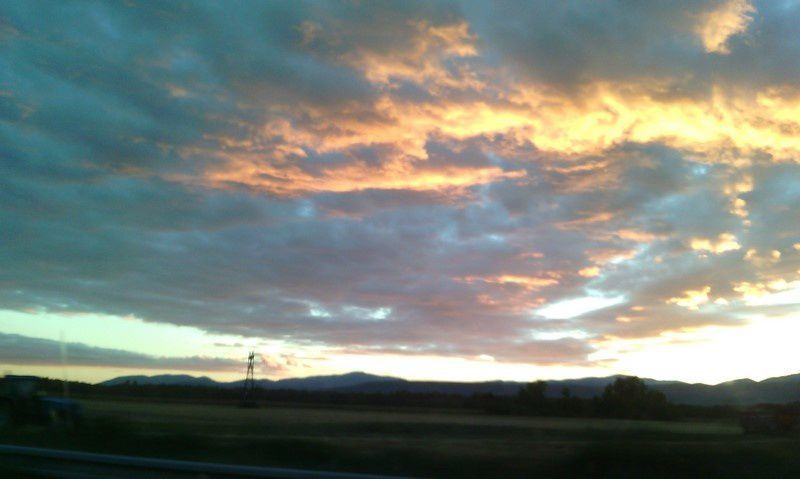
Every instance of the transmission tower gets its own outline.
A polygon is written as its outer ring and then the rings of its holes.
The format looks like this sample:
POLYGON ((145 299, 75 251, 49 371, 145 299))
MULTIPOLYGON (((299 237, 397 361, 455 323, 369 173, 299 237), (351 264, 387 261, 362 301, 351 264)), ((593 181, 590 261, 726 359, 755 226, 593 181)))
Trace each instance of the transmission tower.
POLYGON ((248 356, 248 362, 245 381, 244 384, 242 398, 238 407, 254 408, 258 406, 255 400, 255 390, 254 367, 255 353, 251 351, 248 356))

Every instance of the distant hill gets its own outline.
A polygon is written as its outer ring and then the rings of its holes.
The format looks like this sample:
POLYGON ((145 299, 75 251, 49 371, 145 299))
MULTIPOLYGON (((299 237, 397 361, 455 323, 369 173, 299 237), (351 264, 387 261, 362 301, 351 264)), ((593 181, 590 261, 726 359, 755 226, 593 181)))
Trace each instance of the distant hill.
MULTIPOLYGON (((362 372, 352 372, 348 374, 285 379, 274 381, 265 379, 257 380, 257 385, 264 389, 287 389, 317 391, 333 391, 359 393, 392 393, 399 392, 456 394, 463 395, 481 394, 513 395, 526 383, 509 381, 463 382, 429 381, 411 381, 399 378, 374 375, 362 372)), ((800 374, 766 379, 759 382, 748 379, 735 380, 715 385, 693 384, 675 381, 644 380, 650 388, 661 391, 673 402, 698 405, 744 405, 765 402, 781 403, 800 400, 800 374)), ((154 376, 127 376, 115 378, 98 384, 108 386, 125 384, 152 385, 160 384, 233 388, 242 387, 242 381, 218 382, 206 377, 197 377, 186 375, 158 375, 154 376)), ((606 386, 615 380, 618 376, 547 381, 547 396, 560 397, 563 389, 568 388, 571 395, 582 398, 589 398, 601 394, 606 386)))
POLYGON ((515 395, 524 383, 518 382, 495 381, 470 383, 462 382, 418 381, 411 381, 395 378, 387 379, 377 382, 366 382, 339 389, 345 392, 386 393, 401 392, 424 393, 437 393, 467 395, 489 393, 500 395, 515 395))
POLYGON ((110 386, 127 384, 144 385, 160 385, 164 384, 173 385, 202 386, 218 386, 221 384, 208 377, 198 377, 187 375, 174 375, 167 374, 163 375, 147 376, 143 375, 123 376, 99 383, 99 385, 110 386))
POLYGON ((284 379, 273 382, 269 387, 279 389, 325 390, 350 388, 361 384, 372 383, 392 382, 399 380, 396 378, 373 375, 362 372, 353 372, 345 374, 339 375, 318 376, 284 379))
MULTIPOLYGON (((326 390, 334 390, 347 388, 368 383, 379 383, 383 381, 397 381, 397 378, 379 376, 361 372, 353 372, 341 375, 313 376, 301 378, 291 378, 274 381, 266 379, 256 379, 257 386, 266 389, 326 390)), ((219 382, 207 377, 196 377, 188 375, 160 375, 150 376, 139 375, 135 376, 124 376, 105 381, 97 384, 103 386, 113 386, 126 384, 147 385, 172 385, 217 387, 234 388, 243 386, 243 380, 228 382, 219 382)))

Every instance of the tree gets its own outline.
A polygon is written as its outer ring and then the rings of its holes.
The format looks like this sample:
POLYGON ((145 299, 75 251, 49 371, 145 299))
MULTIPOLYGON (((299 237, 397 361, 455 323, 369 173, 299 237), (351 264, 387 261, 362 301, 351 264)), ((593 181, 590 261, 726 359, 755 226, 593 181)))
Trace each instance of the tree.
POLYGON ((522 387, 518 393, 518 403, 524 412, 540 414, 545 410, 547 404, 546 401, 545 394, 547 387, 547 382, 539 380, 535 382, 529 383, 522 387))
POLYGON ((661 392, 649 390, 641 379, 633 376, 620 377, 606 387, 599 403, 601 414, 609 417, 635 419, 669 419, 672 414, 672 406, 667 400, 665 395, 661 392))
POLYGON ((578 416, 586 413, 588 402, 572 395, 571 391, 568 387, 564 387, 561 392, 561 396, 557 401, 557 408, 558 414, 566 416, 578 416))

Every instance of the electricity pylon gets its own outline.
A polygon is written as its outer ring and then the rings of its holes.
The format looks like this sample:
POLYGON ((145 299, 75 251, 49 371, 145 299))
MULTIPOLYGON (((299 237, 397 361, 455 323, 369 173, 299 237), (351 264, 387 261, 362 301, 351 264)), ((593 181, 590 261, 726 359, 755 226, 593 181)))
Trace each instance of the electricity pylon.
POLYGON ((251 351, 248 356, 248 362, 245 381, 244 382, 243 393, 242 398, 239 404, 239 407, 250 408, 254 408, 258 406, 255 399, 254 358, 255 360, 255 353, 251 351))

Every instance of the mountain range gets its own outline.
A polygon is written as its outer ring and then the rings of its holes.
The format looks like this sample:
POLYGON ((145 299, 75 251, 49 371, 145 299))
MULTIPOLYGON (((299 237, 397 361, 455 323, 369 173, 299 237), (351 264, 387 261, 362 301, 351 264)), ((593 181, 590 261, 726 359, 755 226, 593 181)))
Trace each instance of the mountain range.
MULTIPOLYGON (((441 393, 467 395, 479 393, 490 393, 498 395, 514 395, 525 382, 501 381, 473 382, 414 381, 393 377, 374 375, 362 372, 352 372, 347 374, 274 380, 262 379, 256 380, 257 386, 263 389, 289 389, 315 391, 328 391, 372 393, 412 392, 419 393, 441 393)), ((800 374, 755 381, 750 379, 741 379, 713 385, 644 379, 649 388, 663 392, 672 402, 699 405, 745 405, 766 402, 778 403, 800 401, 800 374)), ((98 384, 102 386, 110 386, 126 384, 151 385, 176 385, 233 388, 242 387, 244 381, 219 382, 207 377, 198 377, 187 375, 157 375, 153 376, 122 376, 98 384)), ((614 381, 618 376, 547 381, 547 396, 559 397, 566 387, 574 397, 589 398, 601 394, 606 385, 614 381)))

